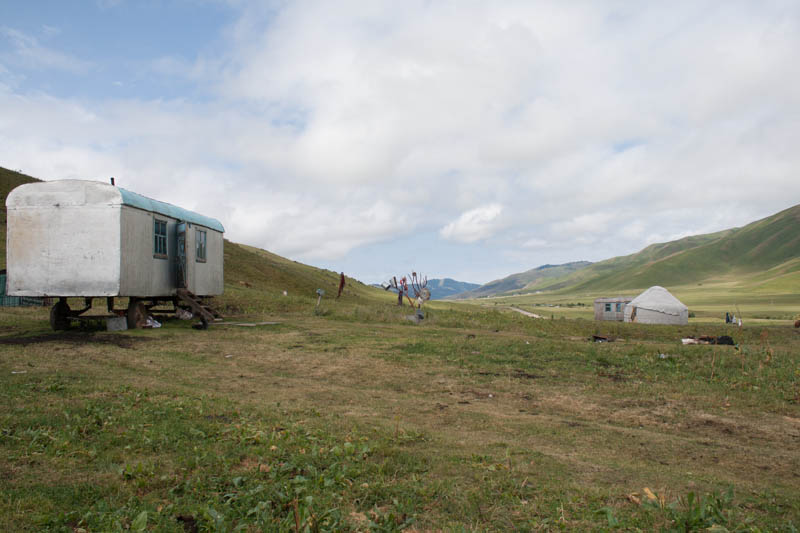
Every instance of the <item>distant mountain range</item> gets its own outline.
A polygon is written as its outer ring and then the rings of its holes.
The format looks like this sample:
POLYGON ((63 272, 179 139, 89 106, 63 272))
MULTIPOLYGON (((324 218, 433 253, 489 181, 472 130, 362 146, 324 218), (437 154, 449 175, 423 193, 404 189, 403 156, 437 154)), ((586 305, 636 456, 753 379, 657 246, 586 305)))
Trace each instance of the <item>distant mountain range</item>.
POLYGON ((562 265, 547 265, 491 282, 476 289, 456 295, 456 299, 508 295, 540 291, 585 292, 639 290, 655 285, 670 287, 715 282, 728 282, 733 287, 747 287, 777 293, 800 293, 800 204, 742 227, 730 229, 710 234, 692 236, 665 243, 653 244, 634 254, 613 258, 592 264, 584 261, 562 265))
MULTIPOLYGON (((432 279, 428 280, 427 287, 430 291, 432 300, 440 300, 480 287, 480 284, 458 281, 447 277, 442 279, 432 279)), ((373 287, 384 288, 379 284, 372 284, 373 287)))
POLYGON ((427 288, 431 291, 431 299, 434 300, 444 299, 448 297, 466 292, 480 287, 480 284, 459 281, 448 278, 441 279, 434 279, 428 280, 427 288))
POLYGON ((524 272, 511 275, 501 279, 493 281, 474 289, 454 295, 450 299, 462 299, 477 298, 504 294, 527 293, 539 290, 540 286, 546 285, 552 287, 551 281, 561 279, 593 264, 587 261, 577 261, 559 265, 546 264, 524 272))

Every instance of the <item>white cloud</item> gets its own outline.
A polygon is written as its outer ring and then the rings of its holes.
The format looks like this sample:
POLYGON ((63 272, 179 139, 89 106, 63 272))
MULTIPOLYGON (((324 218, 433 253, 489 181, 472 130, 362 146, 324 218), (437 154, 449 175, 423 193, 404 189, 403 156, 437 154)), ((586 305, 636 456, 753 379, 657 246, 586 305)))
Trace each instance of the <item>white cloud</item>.
POLYGON ((461 214, 457 219, 444 226, 440 231, 440 236, 446 239, 464 243, 471 243, 491 237, 497 229, 497 220, 503 210, 502 206, 498 204, 491 204, 470 210, 461 214))
POLYGON ((800 4, 778 2, 705 4, 687 1, 666 4, 597 2, 434 2, 411 0, 399 12, 392 2, 314 2, 270 4, 231 2, 241 15, 221 36, 224 45, 189 62, 167 53, 151 59, 151 70, 193 83, 204 98, 74 101, 46 94, 17 92, 21 66, 87 72, 89 64, 44 47, 35 39, 6 27, 0 35, 12 44, 13 53, 0 58, 0 164, 50 178, 113 175, 136 191, 201 210, 222 220, 232 238, 297 258, 336 258, 358 247, 424 231, 456 243, 480 243, 489 239, 528 265, 574 259, 599 259, 639 249, 652 239, 735 226, 779 210, 800 197, 800 154, 795 147, 800 130, 800 65, 795 58, 800 42, 800 4))
POLYGON ((21 64, 24 68, 41 69, 53 69, 79 73, 85 72, 91 67, 90 63, 43 45, 34 37, 16 29, 0 25, 0 36, 4 37, 11 45, 14 52, 8 56, 8 60, 21 64))
POLYGON ((553 230, 556 235, 563 238, 577 238, 595 234, 607 234, 615 220, 624 221, 624 216, 616 213, 609 209, 609 210, 590 213, 572 217, 566 220, 557 222, 553 224, 553 230))
POLYGON ((540 249, 544 248, 548 246, 548 242, 546 240, 538 238, 531 238, 524 242, 520 245, 524 248, 533 249, 540 249))

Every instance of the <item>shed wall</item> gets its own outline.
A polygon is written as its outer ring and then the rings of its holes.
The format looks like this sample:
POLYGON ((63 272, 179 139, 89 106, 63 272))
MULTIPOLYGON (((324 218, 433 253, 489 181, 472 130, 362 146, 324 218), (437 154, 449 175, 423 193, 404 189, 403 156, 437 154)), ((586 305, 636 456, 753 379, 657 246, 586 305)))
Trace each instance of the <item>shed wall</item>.
POLYGON ((594 303, 594 319, 598 321, 624 321, 624 309, 627 304, 623 304, 621 311, 617 312, 615 303, 612 303, 612 311, 605 311, 605 303, 594 303))
POLYGON ((72 205, 57 197, 50 205, 9 207, 7 211, 8 220, 7 243, 8 295, 13 296, 113 296, 119 294, 120 264, 120 207, 113 205, 72 205))
POLYGON ((599 298, 594 301, 594 319, 597 321, 623 321, 625 317, 625 309, 627 305, 631 300, 630 298, 599 298), (606 312, 605 308, 606 304, 610 304, 611 310, 606 312), (618 305, 620 306, 620 311, 616 310, 618 305))

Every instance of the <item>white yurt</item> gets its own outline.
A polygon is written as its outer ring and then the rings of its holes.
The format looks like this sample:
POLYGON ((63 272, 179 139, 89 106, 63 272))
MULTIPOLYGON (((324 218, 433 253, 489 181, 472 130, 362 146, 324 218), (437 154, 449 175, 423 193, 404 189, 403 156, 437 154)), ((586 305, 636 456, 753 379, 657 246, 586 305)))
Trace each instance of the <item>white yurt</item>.
POLYGON ((653 286, 648 289, 635 298, 625 307, 624 316, 624 321, 648 324, 667 324, 684 325, 688 323, 688 308, 663 287, 653 286))

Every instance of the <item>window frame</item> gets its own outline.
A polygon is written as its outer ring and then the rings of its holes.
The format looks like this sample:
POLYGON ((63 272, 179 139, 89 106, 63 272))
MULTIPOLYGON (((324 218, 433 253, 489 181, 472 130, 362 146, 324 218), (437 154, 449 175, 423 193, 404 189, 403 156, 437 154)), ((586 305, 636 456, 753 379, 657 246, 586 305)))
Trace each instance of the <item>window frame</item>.
POLYGON ((604 312, 611 312, 612 307, 610 302, 606 302, 604 306, 604 312))
POLYGON ((153 217, 154 224, 153 227, 154 244, 153 253, 153 258, 164 259, 168 259, 168 221, 153 217), (160 227, 163 228, 163 233, 158 232, 160 227))
POLYGON ((207 262, 207 231, 196 228, 195 239, 195 261, 203 263, 207 262))

